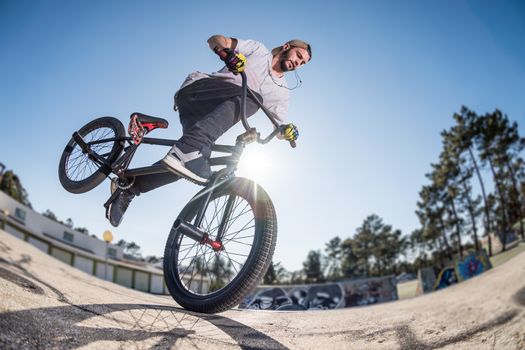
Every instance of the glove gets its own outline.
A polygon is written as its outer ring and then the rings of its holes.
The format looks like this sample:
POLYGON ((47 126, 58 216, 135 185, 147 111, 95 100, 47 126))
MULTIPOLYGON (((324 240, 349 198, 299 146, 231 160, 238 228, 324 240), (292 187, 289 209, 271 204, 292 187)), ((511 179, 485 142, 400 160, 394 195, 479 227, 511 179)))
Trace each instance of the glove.
POLYGON ((290 141, 296 141, 299 136, 299 132, 297 128, 294 124, 290 123, 291 124, 283 125, 281 126, 282 130, 281 132, 285 140, 290 141))
POLYGON ((245 56, 241 53, 228 48, 225 48, 221 50, 214 50, 225 63, 228 69, 235 74, 238 74, 244 71, 245 65, 247 61, 245 56))

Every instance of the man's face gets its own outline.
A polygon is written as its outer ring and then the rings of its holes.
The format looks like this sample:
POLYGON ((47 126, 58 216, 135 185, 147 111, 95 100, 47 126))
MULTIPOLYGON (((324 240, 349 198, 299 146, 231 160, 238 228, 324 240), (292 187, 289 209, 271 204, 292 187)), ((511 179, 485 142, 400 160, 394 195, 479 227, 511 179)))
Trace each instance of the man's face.
POLYGON ((310 55, 306 49, 297 47, 289 47, 281 52, 280 63, 280 67, 283 72, 292 71, 307 63, 310 59, 310 55))

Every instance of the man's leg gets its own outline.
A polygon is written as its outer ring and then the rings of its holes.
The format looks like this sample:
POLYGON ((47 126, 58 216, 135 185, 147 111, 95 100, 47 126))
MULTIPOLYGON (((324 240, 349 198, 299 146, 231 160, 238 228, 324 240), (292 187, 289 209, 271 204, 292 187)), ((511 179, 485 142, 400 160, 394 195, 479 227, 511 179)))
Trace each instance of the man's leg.
MULTIPOLYGON (((205 173, 201 174, 207 178, 211 173, 208 160, 211 152, 211 145, 226 131, 239 121, 240 115, 240 99, 241 87, 215 79, 203 79, 192 84, 179 91, 177 95, 177 104, 179 108, 180 121, 183 127, 183 136, 163 160, 164 161, 175 148, 183 152, 183 156, 197 152, 199 157, 192 162, 197 164, 198 169, 204 168, 205 173)), ((106 216, 114 226, 118 226, 131 201, 135 196, 179 180, 180 176, 170 172, 158 174, 137 176, 134 185, 129 189, 122 192, 108 208, 106 216)), ((247 116, 251 116, 257 111, 258 107, 249 97, 247 103, 247 116)))
MULTIPOLYGON (((163 160, 164 163, 174 172, 188 178, 200 183, 205 183, 211 175, 211 169, 209 163, 209 159, 211 152, 211 147, 217 139, 240 120, 240 97, 233 97, 221 103, 212 111, 204 116, 194 123, 186 126, 183 136, 178 140, 163 160)), ((253 115, 257 110, 257 105, 251 100, 247 100, 247 116, 253 115)))
MULTIPOLYGON (((241 100, 240 95, 242 90, 239 86, 216 79, 203 79, 179 91, 176 101, 180 111, 181 123, 183 127, 183 135, 175 144, 163 161, 172 171, 201 183, 205 183, 211 174, 210 166, 208 161, 211 151, 211 147, 219 137, 240 120, 240 114, 241 100)), ((251 116, 257 111, 258 107, 254 101, 247 98, 247 117, 251 116)))
POLYGON ((220 79, 202 79, 197 81, 177 92, 175 102, 179 110, 180 120, 184 130, 215 109, 218 105, 231 98, 236 97, 241 95, 241 87, 232 83, 226 82, 220 79))
MULTIPOLYGON (((170 183, 177 181, 181 177, 171 172, 165 172, 165 173, 137 176, 131 188, 122 191, 108 207, 106 211, 106 216, 112 225, 116 227, 121 223, 123 216, 134 197, 170 183)), ((158 164, 161 162, 159 161, 154 164, 158 164)))
MULTIPOLYGON (((134 185, 131 187, 139 194, 145 193, 157 188, 161 187, 176 181, 181 177, 171 172, 166 172, 164 173, 154 174, 138 176, 135 179, 134 185)), ((158 161, 152 165, 160 164, 162 161, 158 161)))

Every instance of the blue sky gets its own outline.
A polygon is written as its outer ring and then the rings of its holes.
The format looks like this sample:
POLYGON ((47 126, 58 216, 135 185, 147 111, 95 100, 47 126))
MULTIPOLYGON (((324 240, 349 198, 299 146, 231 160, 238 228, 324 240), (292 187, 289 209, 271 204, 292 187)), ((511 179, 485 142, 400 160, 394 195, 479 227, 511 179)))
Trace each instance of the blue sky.
MULTIPOLYGON (((465 105, 481 114, 498 108, 520 123, 520 134, 525 135, 525 4, 520 1, 331 1, 315 2, 293 1, 230 2, 194 1, 0 1, 0 101, 3 129, 0 141, 0 161, 19 175, 37 212, 50 209, 63 219, 72 218, 77 226, 84 226, 99 237, 105 229, 111 229, 115 237, 137 242, 145 255, 161 255, 169 229, 180 209, 199 188, 187 182, 179 182, 141 196, 132 203, 120 227, 114 230, 105 219, 102 205, 110 193, 107 181, 88 194, 72 195, 61 188, 57 174, 59 157, 72 132, 93 118, 111 114, 126 124, 131 112, 137 111, 169 119, 170 129, 155 131, 155 137, 178 138, 181 133, 177 115, 172 109, 172 97, 188 73, 197 70, 211 73, 222 66, 215 55, 207 48, 206 39, 215 34, 262 41, 269 49, 295 37, 311 42, 314 59, 300 71, 304 86, 292 92, 289 119, 299 126, 301 135, 296 149, 277 141, 261 149, 267 163, 258 180, 274 200, 278 215, 279 233, 275 259, 291 270, 299 269, 309 250, 322 248, 333 236, 349 237, 369 214, 375 213, 406 235, 419 226, 414 211, 420 188, 426 183, 425 175, 441 150, 439 131, 452 125, 452 114, 465 105)), ((147 165, 161 158, 168 148, 144 146, 133 164, 147 165)), ((265 133, 272 129, 261 113, 252 122, 265 133)), ((242 127, 236 126, 221 139, 222 143, 231 143, 242 127)), ((291 86, 294 82, 293 74, 288 77, 291 86)))

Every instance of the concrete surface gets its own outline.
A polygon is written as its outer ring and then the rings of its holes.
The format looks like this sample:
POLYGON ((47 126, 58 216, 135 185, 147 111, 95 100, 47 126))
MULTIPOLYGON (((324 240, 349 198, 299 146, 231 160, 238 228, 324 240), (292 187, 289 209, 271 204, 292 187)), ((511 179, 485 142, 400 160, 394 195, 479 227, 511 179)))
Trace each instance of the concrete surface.
POLYGON ((216 315, 205 315, 188 312, 177 306, 170 297, 151 295, 132 290, 95 278, 62 263, 20 240, 0 230, 0 349, 240 349, 495 349, 525 349, 525 253, 520 254, 506 263, 480 276, 443 290, 415 298, 378 305, 325 311, 289 312, 232 310, 216 315))

